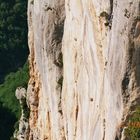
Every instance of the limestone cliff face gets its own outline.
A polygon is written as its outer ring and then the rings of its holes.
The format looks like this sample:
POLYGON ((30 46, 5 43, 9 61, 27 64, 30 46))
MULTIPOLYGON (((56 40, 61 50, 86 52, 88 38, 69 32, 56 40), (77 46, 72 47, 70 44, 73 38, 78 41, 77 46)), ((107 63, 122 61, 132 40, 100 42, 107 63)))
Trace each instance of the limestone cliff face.
POLYGON ((138 103, 140 95, 140 35, 140 0, 58 0, 28 0, 28 7, 29 42, 30 54, 29 60, 30 62, 30 79, 28 89, 28 102, 30 109, 30 116, 29 123, 30 127, 29 138, 31 140, 84 140, 110 140, 125 139, 122 128, 120 128, 122 122, 126 122, 132 110, 138 103))
POLYGON ((26 102, 26 98, 27 94, 26 89, 22 87, 18 87, 16 90, 15 95, 16 97, 19 101, 21 109, 21 116, 19 122, 18 121, 17 127, 14 133, 14 138, 20 140, 26 140, 28 139, 29 127, 28 119, 29 117, 29 109, 26 102))

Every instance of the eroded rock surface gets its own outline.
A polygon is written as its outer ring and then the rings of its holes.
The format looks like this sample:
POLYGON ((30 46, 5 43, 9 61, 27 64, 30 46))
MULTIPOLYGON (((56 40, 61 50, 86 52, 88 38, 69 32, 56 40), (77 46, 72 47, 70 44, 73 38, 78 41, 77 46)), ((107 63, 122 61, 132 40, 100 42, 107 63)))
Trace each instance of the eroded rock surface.
POLYGON ((29 60, 30 62, 30 79, 28 89, 28 103, 31 111, 29 120, 30 126, 29 139, 32 140, 85 140, 110 140, 125 139, 122 135, 123 128, 120 128, 121 124, 126 122, 131 112, 139 102, 140 94, 140 0, 58 0, 28 0, 28 7, 29 42, 30 54, 29 60))
POLYGON ((18 140, 26 140, 30 137, 28 137, 29 131, 29 124, 28 120, 29 116, 29 109, 27 105, 26 99, 27 95, 27 93, 26 89, 22 87, 18 87, 16 90, 15 94, 17 99, 19 100, 21 108, 21 116, 19 122, 16 123, 17 127, 14 133, 14 138, 18 140))

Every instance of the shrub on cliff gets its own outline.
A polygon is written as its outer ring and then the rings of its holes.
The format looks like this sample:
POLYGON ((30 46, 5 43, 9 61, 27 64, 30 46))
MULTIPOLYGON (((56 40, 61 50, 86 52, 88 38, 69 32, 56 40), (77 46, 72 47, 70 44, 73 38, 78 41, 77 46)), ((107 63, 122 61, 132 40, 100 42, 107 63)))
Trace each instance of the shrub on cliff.
POLYGON ((20 116, 20 107, 18 102, 15 96, 15 92, 16 88, 20 86, 27 87, 29 77, 28 70, 28 65, 27 63, 22 67, 24 68, 20 68, 16 73, 10 73, 7 77, 6 75, 5 82, 1 85, 0 86, 0 100, 3 104, 3 106, 9 108, 12 112, 13 113, 15 114, 17 118, 20 116))
POLYGON ((130 116, 128 127, 125 131, 125 134, 128 139, 135 140, 140 139, 140 107, 137 107, 134 114, 133 114, 131 118, 130 116))
POLYGON ((8 114, 7 115, 1 114, 0 117, 0 139, 7 140, 9 140, 12 135, 13 135, 14 129, 14 124, 19 118, 21 113, 20 112, 20 107, 19 102, 16 98, 15 95, 15 91, 17 87, 22 86, 26 88, 28 83, 29 76, 28 67, 28 63, 27 63, 22 67, 24 68, 20 68, 17 72, 13 73, 11 73, 7 76, 6 77, 4 83, 0 85, 0 100, 1 104, 0 108, 0 112, 5 109, 6 109, 9 111, 7 112, 6 111, 4 112, 8 114), (6 123, 9 122, 11 123, 6 123), (5 125, 4 123, 5 121, 5 125), (6 134, 6 138, 5 136, 6 134), (2 130, 4 131, 1 131, 2 130))

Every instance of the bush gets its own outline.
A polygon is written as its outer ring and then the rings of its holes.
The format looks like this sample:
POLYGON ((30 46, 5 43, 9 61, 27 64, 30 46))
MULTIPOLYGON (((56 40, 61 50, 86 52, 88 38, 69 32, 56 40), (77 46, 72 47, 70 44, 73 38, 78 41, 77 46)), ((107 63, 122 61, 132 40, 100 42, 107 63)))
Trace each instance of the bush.
POLYGON ((28 81, 29 77, 28 67, 28 63, 27 63, 22 67, 24 68, 19 68, 19 70, 15 73, 11 73, 7 76, 6 77, 4 82, 1 86, 0 84, 0 100, 3 104, 3 106, 8 108, 9 109, 15 114, 16 118, 19 118, 20 116, 20 106, 18 101, 15 96, 15 91, 17 87, 22 86, 26 88, 27 88, 28 81))
MULTIPOLYGON (((14 126, 17 130, 18 124, 18 122, 16 125, 15 123, 18 121, 21 115, 20 105, 18 100, 16 99, 15 95, 15 91, 17 87, 22 86, 26 88, 28 83, 29 76, 28 71, 28 63, 27 63, 22 67, 24 68, 20 68, 16 73, 11 73, 7 76, 6 77, 4 82, 1 86, 0 84, 0 100, 1 104, 0 108, 0 112, 4 111, 5 108, 6 110, 7 108, 8 112, 5 111, 5 113, 8 115, 4 115, 3 112, 0 116, 1 117, 0 122, 0 138, 1 138, 5 140, 9 140, 12 135, 14 131, 14 126), (15 124, 15 126, 13 125, 15 124), (5 136, 6 134, 6 138, 5 136)), ((26 116, 28 116, 28 113, 26 113, 26 116)))
POLYGON ((132 117, 130 117, 127 129, 125 130, 125 134, 127 138, 131 140, 135 140, 140 139, 140 125, 135 125, 136 124, 140 124, 140 107, 137 107, 134 114, 133 113, 132 117), (134 125, 132 125, 133 123, 134 125))

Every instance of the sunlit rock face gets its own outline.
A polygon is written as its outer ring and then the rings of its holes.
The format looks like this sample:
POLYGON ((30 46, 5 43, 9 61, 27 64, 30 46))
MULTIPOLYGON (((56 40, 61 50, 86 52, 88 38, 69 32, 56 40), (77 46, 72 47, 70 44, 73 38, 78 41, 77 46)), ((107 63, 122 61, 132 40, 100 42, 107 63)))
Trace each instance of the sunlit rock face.
POLYGON ((29 0, 28 5, 29 46, 30 50, 30 54, 29 58, 30 64, 30 79, 28 87, 28 102, 30 109, 30 116, 29 123, 30 125, 29 140, 66 140, 109 140, 126 139, 122 132, 123 132, 123 128, 120 127, 123 121, 125 123, 132 110, 139 100, 140 86, 140 17, 139 0, 64 0, 39 0, 29 0))
POLYGON ((64 138, 64 129, 62 119, 61 110, 61 106, 62 70, 62 55, 61 51, 63 31, 64 21, 65 16, 64 7, 64 1, 62 0, 58 1, 54 0, 34 0, 28 1, 28 15, 29 37, 29 42, 30 54, 29 58, 30 64, 30 76, 31 76, 27 92, 28 92, 28 103, 30 107, 30 119, 29 121, 30 125, 30 129, 29 140, 38 140, 36 139, 42 140, 51 139, 58 140, 64 138))

